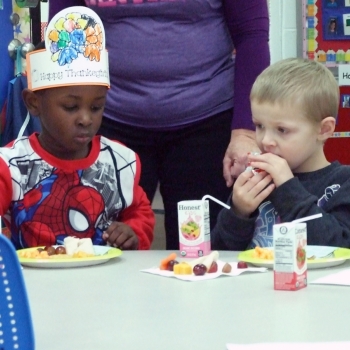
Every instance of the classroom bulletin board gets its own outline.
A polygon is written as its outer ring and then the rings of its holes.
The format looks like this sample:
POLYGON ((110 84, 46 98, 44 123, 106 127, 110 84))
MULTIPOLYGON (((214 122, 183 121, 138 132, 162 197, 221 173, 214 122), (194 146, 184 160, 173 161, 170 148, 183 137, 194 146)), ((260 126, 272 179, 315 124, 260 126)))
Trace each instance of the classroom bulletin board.
MULTIPOLYGON (((303 0, 303 49, 304 57, 320 62, 336 72, 339 65, 350 64, 350 0, 303 0)), ((340 96, 339 107, 335 131, 332 138, 327 141, 325 145, 325 152, 329 161, 339 160, 343 164, 350 164, 350 86, 340 86, 340 96)))
POLYGON ((325 64, 330 67, 334 67, 338 64, 350 64, 350 0, 304 0, 303 13, 305 26, 304 31, 304 55, 310 59, 316 60, 325 64))

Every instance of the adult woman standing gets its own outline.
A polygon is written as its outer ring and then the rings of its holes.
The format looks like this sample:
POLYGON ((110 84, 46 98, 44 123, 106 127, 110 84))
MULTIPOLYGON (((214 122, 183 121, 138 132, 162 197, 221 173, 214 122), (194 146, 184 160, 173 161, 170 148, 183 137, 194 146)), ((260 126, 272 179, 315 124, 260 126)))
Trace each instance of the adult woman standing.
MULTIPOLYGON (((92 8, 103 20, 106 32, 110 61, 111 87, 100 132, 107 137, 118 139, 139 154, 142 165, 141 185, 151 201, 159 181, 165 209, 166 249, 178 249, 177 202, 181 200, 200 199, 204 194, 209 194, 223 201, 227 200, 234 177, 242 170, 246 153, 256 149, 249 103, 249 92, 254 79, 269 63, 268 34, 269 27, 267 0, 107 0, 62 0, 50 2, 50 17, 66 6, 85 5, 92 8), (236 52, 235 58, 231 55, 234 47, 236 52), (222 178, 223 168, 223 156, 225 182, 222 178)), ((215 223, 220 207, 214 203, 210 209, 211 224, 215 223)))

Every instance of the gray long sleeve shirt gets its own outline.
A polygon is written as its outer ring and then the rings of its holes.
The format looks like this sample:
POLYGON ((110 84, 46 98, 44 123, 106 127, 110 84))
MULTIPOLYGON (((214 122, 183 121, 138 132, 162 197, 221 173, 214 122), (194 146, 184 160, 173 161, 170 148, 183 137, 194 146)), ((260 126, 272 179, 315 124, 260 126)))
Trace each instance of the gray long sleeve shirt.
POLYGON ((350 166, 344 166, 334 161, 329 166, 314 172, 294 174, 296 176, 274 190, 267 200, 263 202, 255 212, 248 218, 240 218, 231 210, 223 209, 219 214, 217 223, 211 233, 212 248, 223 250, 244 250, 260 246, 265 247, 272 246, 273 240, 272 229, 274 223, 287 222, 310 215, 322 213, 323 217, 307 222, 307 241, 309 245, 323 245, 350 248, 350 166))

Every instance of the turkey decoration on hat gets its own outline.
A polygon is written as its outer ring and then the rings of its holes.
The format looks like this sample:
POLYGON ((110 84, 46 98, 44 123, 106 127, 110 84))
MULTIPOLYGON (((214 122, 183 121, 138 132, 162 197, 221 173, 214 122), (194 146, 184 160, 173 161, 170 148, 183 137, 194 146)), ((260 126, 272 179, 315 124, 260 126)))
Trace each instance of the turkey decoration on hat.
POLYGON ((108 57, 108 53, 105 47, 105 31, 100 17, 92 10, 86 7, 77 6, 64 9, 54 16, 47 27, 45 35, 45 49, 31 52, 27 54, 26 58, 27 62, 28 88, 33 91, 50 88, 71 85, 104 85, 110 88, 108 57))

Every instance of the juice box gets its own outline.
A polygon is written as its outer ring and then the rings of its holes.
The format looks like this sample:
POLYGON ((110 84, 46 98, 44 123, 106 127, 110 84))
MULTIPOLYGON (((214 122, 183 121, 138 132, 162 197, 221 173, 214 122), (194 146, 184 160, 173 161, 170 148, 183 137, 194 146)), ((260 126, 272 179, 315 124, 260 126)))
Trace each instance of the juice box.
POLYGON ((178 218, 179 236, 180 254, 185 257, 190 258, 195 258, 209 254, 211 250, 210 233, 209 200, 190 200, 178 202, 178 218))
POLYGON ((298 290, 307 286, 307 261, 306 256, 307 234, 306 222, 298 223, 289 222, 287 223, 273 225, 274 264, 274 290, 298 290))

